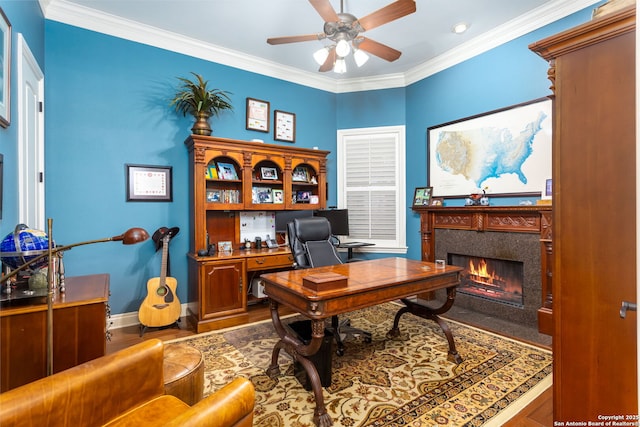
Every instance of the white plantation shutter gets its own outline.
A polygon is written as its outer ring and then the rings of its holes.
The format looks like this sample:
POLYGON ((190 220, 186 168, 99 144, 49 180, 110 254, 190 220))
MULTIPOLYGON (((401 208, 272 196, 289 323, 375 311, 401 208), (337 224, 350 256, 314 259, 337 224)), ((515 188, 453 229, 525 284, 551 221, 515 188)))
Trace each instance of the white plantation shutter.
POLYGON ((405 184, 404 127, 394 127, 342 130, 338 132, 338 204, 340 208, 346 207, 349 211, 350 234, 347 241, 363 241, 377 244, 371 250, 382 252, 386 249, 405 248, 405 184))

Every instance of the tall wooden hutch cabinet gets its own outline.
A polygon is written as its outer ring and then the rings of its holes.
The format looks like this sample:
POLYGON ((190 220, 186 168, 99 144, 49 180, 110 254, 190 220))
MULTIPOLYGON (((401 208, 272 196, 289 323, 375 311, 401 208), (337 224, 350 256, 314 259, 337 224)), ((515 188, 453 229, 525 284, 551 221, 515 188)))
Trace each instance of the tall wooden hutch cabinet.
POLYGON ((620 421, 637 423, 638 405, 637 378, 637 312, 621 310, 623 302, 636 303, 637 260, 636 249, 636 83, 635 5, 593 19, 587 23, 532 44, 529 48, 550 62, 549 76, 554 94, 553 163, 553 335, 554 373, 553 382, 554 420, 558 422, 602 422, 602 416, 615 415, 623 417, 620 421))
POLYGON ((197 309, 192 313, 199 332, 247 323, 248 295, 251 279, 259 276, 262 271, 291 268, 293 260, 287 247, 267 248, 265 241, 258 248, 253 241, 249 250, 241 239, 240 211, 311 210, 326 208, 326 151, 203 136, 192 135, 185 140, 190 156, 190 247, 188 256, 189 268, 189 301, 197 301, 197 309), (217 242, 232 242, 229 250, 219 251, 217 242))

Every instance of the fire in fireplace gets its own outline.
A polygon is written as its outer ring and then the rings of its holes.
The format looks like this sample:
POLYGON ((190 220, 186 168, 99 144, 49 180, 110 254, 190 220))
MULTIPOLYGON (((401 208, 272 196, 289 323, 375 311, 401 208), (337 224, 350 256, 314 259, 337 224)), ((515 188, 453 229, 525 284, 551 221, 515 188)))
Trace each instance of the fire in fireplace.
POLYGON ((448 264, 459 266, 464 269, 461 273, 461 281, 458 291, 470 295, 520 307, 524 306, 523 295, 523 287, 524 273, 523 262, 491 258, 487 258, 448 253, 448 264))

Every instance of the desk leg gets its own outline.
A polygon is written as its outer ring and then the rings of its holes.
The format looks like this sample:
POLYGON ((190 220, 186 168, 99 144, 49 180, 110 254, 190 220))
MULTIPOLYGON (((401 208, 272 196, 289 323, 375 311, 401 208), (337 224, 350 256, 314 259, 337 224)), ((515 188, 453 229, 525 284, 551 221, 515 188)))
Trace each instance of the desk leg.
POLYGON ((438 315, 447 312, 452 306, 454 302, 456 293, 456 286, 447 288, 447 300, 440 308, 431 308, 411 300, 405 299, 400 300, 406 305, 397 312, 394 321, 393 328, 387 333, 387 337, 392 338, 396 337, 400 335, 399 324, 400 319, 403 314, 408 312, 419 317, 435 321, 439 325, 446 337, 449 345, 448 359, 454 363, 459 364, 463 361, 456 349, 453 336, 448 326, 438 315))
POLYGON ((316 403, 316 408, 314 411, 314 423, 319 427, 329 427, 333 425, 331 418, 327 412, 324 403, 323 391, 319 375, 315 366, 306 356, 310 356, 316 353, 320 348, 323 342, 325 325, 324 319, 316 320, 318 319, 311 320, 312 334, 312 338, 308 345, 305 345, 282 324, 278 311, 278 303, 270 299, 270 306, 272 322, 276 331, 280 338, 273 349, 271 364, 267 371, 267 375, 271 378, 275 378, 281 374, 278 364, 279 352, 283 349, 303 366, 310 380, 316 403))

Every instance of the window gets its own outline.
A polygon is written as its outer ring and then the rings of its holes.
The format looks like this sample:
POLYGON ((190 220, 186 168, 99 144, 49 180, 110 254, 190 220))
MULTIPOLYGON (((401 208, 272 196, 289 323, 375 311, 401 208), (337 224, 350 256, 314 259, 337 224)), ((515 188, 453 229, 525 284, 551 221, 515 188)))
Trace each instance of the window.
POLYGON ((345 241, 360 241, 374 243, 367 251, 401 253, 406 253, 406 230, 405 175, 405 126, 393 126, 373 128, 338 130, 337 166, 338 172, 338 207, 349 209, 350 236, 345 241))

